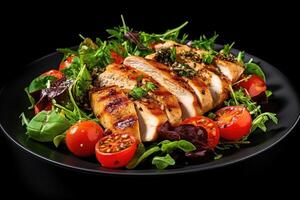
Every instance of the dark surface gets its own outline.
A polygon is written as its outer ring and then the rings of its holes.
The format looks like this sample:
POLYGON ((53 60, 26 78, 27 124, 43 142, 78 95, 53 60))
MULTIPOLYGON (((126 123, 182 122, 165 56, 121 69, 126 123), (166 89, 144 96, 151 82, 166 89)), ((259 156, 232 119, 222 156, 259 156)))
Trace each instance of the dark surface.
MULTIPOLYGON (((296 29, 297 7, 287 3, 267 5, 251 3, 242 8, 233 8, 237 5, 204 5, 201 0, 201 5, 196 6, 190 3, 174 5, 166 11, 157 2, 145 9, 141 4, 139 9, 130 8, 124 1, 117 9, 113 5, 99 6, 91 4, 67 6, 53 3, 33 6, 29 5, 19 5, 23 10, 17 10, 12 6, 7 8, 9 12, 1 17, 3 21, 3 47, 5 58, 1 67, 2 72, 1 83, 9 79, 28 63, 40 57, 52 52, 58 47, 67 47, 75 45, 80 41, 78 33, 92 37, 104 34, 105 28, 120 24, 119 14, 123 13, 128 24, 139 30, 160 32, 169 27, 173 27, 188 19, 191 23, 185 30, 192 37, 198 37, 199 33, 204 33, 208 34, 216 31, 220 34, 219 43, 236 41, 236 48, 242 49, 265 60, 275 66, 286 75, 295 86, 298 82, 297 63, 295 59, 298 53, 293 48, 299 45, 299 33, 296 29), (61 12, 67 8, 68 12, 61 12), (156 10, 164 10, 163 13, 156 10), (79 9, 84 6, 84 10, 79 9)), ((33 157, 17 148, 1 134, 0 138, 2 155, 1 170, 1 180, 4 185, 1 189, 2 195, 18 196, 17 194, 39 196, 47 198, 56 197, 69 197, 92 193, 97 194, 116 186, 119 190, 112 195, 122 196, 124 189, 117 186, 128 186, 146 192, 148 197, 157 197, 157 191, 169 191, 164 194, 193 193, 198 192, 202 194, 215 188, 218 192, 226 187, 228 196, 234 196, 236 186, 247 195, 254 194, 282 194, 285 187, 290 187, 290 191, 283 193, 287 196, 292 194, 292 187, 297 185, 299 174, 298 154, 299 124, 290 135, 271 149, 255 157, 241 163, 220 169, 190 175, 154 178, 124 179, 113 177, 94 176, 75 172, 54 166, 33 157)), ((295 89, 299 92, 299 87, 295 89)))

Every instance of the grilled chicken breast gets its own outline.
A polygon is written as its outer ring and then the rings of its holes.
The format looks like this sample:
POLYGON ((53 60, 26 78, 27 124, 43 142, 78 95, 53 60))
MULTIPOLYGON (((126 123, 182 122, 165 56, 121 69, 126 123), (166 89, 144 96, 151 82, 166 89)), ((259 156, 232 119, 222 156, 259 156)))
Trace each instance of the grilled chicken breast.
POLYGON ((182 113, 179 102, 178 102, 177 98, 168 91, 162 86, 150 77, 140 71, 128 66, 120 65, 116 64, 112 64, 107 66, 105 72, 99 75, 98 80, 101 87, 106 86, 116 85, 123 89, 124 91, 128 90, 132 90, 137 84, 137 79, 139 78, 141 82, 151 82, 156 85, 156 89, 148 93, 150 97, 160 104, 161 109, 164 110, 168 118, 168 121, 173 125, 179 124, 182 119, 182 113))
MULTIPOLYGON (((244 68, 242 64, 238 62, 234 61, 229 61, 220 57, 216 57, 215 62, 216 66, 222 73, 225 76, 232 82, 233 82, 237 81, 239 77, 240 77, 244 70, 244 68)), ((192 48, 186 45, 179 44, 173 41, 166 41, 166 42, 162 44, 158 44, 154 47, 156 51, 163 48, 167 48, 174 47, 176 48, 176 52, 177 54, 181 54, 185 52, 192 52, 197 54, 201 58, 203 54, 208 53, 206 50, 192 48)))
POLYGON ((152 60, 148 60, 141 57, 135 56, 130 56, 125 59, 123 63, 127 66, 130 66, 150 76, 161 85, 164 87, 175 96, 176 96, 178 100, 181 104, 183 115, 183 117, 187 117, 199 115, 201 114, 201 110, 197 98, 192 90, 186 82, 180 77, 173 75, 167 66, 152 60))
POLYGON ((139 125, 138 121, 138 117, 133 103, 124 93, 119 87, 115 86, 110 86, 108 87, 104 87, 93 90, 90 93, 90 100, 92 109, 95 115, 99 120, 103 127, 115 133, 123 133, 125 132, 133 135, 139 141, 141 141, 139 125))
POLYGON ((158 136, 158 130, 164 123, 168 121, 168 119, 164 111, 160 108, 159 104, 152 100, 153 99, 147 99, 146 98, 139 100, 135 100, 134 103, 138 114, 139 124, 141 134, 141 138, 143 142, 155 141, 158 136))

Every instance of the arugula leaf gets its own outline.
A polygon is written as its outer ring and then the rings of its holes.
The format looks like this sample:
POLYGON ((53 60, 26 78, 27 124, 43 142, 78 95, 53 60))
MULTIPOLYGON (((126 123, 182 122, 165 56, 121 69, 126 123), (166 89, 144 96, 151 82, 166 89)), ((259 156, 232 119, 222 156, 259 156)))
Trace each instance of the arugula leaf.
POLYGON ((196 40, 192 41, 192 47, 206 50, 213 50, 214 48, 216 38, 217 40, 218 35, 216 33, 210 38, 208 38, 204 35, 200 36, 199 40, 196 40))
POLYGON ((232 48, 235 43, 234 41, 233 43, 224 45, 223 49, 219 52, 222 54, 226 57, 230 55, 230 52, 232 48))
POLYGON ((72 90, 74 97, 80 104, 83 104, 87 102, 88 101, 87 97, 87 93, 91 87, 92 82, 92 78, 89 72, 86 67, 86 65, 84 65, 81 69, 76 78, 73 85, 72 90))
POLYGON ((33 93, 37 91, 41 90, 47 87, 48 80, 49 81, 51 82, 57 79, 56 77, 52 76, 39 76, 32 80, 32 81, 28 87, 28 91, 29 93, 33 93))
POLYGON ((267 121, 272 120, 273 122, 273 123, 277 124, 278 122, 278 118, 277 118, 275 113, 274 113, 267 112, 263 113, 258 116, 254 119, 252 123, 251 132, 253 132, 258 128, 259 128, 264 132, 266 132, 267 128, 265 124, 267 121))
POLYGON ((26 134, 31 138, 38 141, 43 142, 48 142, 52 141, 55 137, 56 136, 61 134, 65 132, 71 125, 63 116, 59 114, 54 110, 50 111, 42 111, 32 118, 30 122, 27 125, 26 130, 27 128, 27 132, 26 134))
POLYGON ((97 66, 104 68, 106 66, 112 62, 112 61, 109 48, 107 48, 107 43, 106 41, 102 42, 99 38, 98 43, 102 46, 99 46, 93 42, 90 38, 85 38, 83 42, 80 45, 78 50, 80 59, 81 59, 83 64, 86 64, 88 69, 90 70, 97 66))
POLYGON ((81 68, 81 63, 79 57, 75 56, 72 61, 71 65, 68 67, 61 70, 62 73, 69 79, 75 79, 78 75, 81 68))
POLYGON ((27 86, 24 90, 26 93, 31 105, 27 108, 29 109, 33 109, 35 105, 35 100, 31 95, 29 92, 28 88, 27 86))
POLYGON ((29 123, 29 120, 25 115, 23 111, 19 117, 21 118, 21 120, 22 126, 26 125, 27 127, 29 123))
POLYGON ((240 51, 237 56, 237 61, 243 64, 244 63, 245 53, 244 51, 240 51))
POLYGON ((202 63, 203 62, 206 64, 210 64, 212 63, 214 58, 215 58, 216 52, 214 51, 210 51, 207 53, 203 53, 201 59, 202 59, 202 63))
POLYGON ((272 95, 272 91, 268 90, 265 91, 266 97, 270 97, 272 95))
POLYGON ((164 156, 155 156, 152 161, 152 164, 156 166, 156 168, 160 169, 164 169, 169 166, 174 165, 175 165, 175 161, 168 153, 167 155, 163 157, 164 156))
POLYGON ((66 133, 65 133, 58 135, 54 137, 53 142, 56 148, 60 146, 58 145, 62 144, 60 143, 64 141, 66 137, 66 133))
POLYGON ((69 48, 59 48, 58 47, 57 52, 65 54, 64 55, 63 60, 64 60, 68 57, 72 55, 76 55, 77 57, 78 53, 78 52, 69 48))
POLYGON ((250 62, 249 62, 245 64, 246 68, 244 72, 246 74, 254 74, 260 77, 265 81, 266 81, 266 78, 264 73, 260 66, 254 63, 250 62))
POLYGON ((252 100, 250 96, 246 95, 245 94, 242 88, 239 89, 235 91, 233 91, 231 84, 230 87, 229 86, 231 92, 230 95, 231 95, 231 99, 228 100, 223 103, 227 106, 243 105, 246 106, 246 107, 250 113, 252 115, 256 116, 261 113, 260 105, 256 105, 258 104, 252 100))
POLYGON ((162 41, 171 40, 176 41, 185 40, 187 36, 185 34, 184 37, 182 39, 178 39, 180 32, 180 30, 188 24, 187 20, 186 22, 185 22, 181 25, 173 29, 169 30, 168 29, 165 33, 159 34, 151 34, 143 32, 140 32, 141 41, 148 46, 151 42, 158 41, 162 41))

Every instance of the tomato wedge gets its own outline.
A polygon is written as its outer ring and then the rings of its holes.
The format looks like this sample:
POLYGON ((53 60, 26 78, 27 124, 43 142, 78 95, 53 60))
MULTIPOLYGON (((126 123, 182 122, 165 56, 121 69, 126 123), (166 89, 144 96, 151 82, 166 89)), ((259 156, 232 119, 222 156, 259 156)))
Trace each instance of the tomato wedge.
POLYGON ((100 125, 93 121, 89 120, 85 121, 80 121, 75 124, 68 129, 66 133, 66 144, 69 150, 75 155, 81 157, 87 157, 93 155, 95 152, 95 146, 96 144, 104 135, 103 131, 100 125))
POLYGON ((252 120, 251 116, 249 112, 245 107, 241 106, 229 106, 222 108, 216 112, 216 119, 215 119, 220 129, 220 133, 221 137, 227 140, 238 140, 250 133, 251 126, 252 122, 252 120))
POLYGON ((73 55, 72 55, 68 57, 60 63, 59 67, 59 71, 60 70, 67 68, 71 65, 73 61, 75 56, 73 55))
POLYGON ((208 146, 211 148, 215 148, 219 142, 220 134, 219 128, 215 122, 209 118, 202 116, 194 116, 196 117, 191 117, 184 120, 181 124, 193 124, 194 126, 198 126, 202 127, 206 130, 208 139, 208 146))
POLYGON ((111 56, 114 61, 114 63, 119 64, 121 64, 123 62, 124 58, 120 55, 113 51, 111 51, 111 56))
POLYGON ((42 74, 41 76, 53 76, 57 78, 58 79, 64 78, 62 77, 64 76, 63 73, 57 70, 51 70, 49 71, 48 71, 42 74))
POLYGON ((121 134, 112 134, 102 138, 99 141, 95 146, 96 156, 98 160, 101 164, 103 167, 112 168, 118 168, 123 167, 127 165, 134 155, 137 148, 137 141, 134 136, 131 135, 127 133, 123 133, 121 134))
POLYGON ((257 96, 263 92, 265 92, 267 88, 266 84, 263 79, 256 75, 251 75, 250 78, 243 81, 239 83, 238 84, 239 87, 241 87, 245 88, 251 97, 253 97, 257 96))

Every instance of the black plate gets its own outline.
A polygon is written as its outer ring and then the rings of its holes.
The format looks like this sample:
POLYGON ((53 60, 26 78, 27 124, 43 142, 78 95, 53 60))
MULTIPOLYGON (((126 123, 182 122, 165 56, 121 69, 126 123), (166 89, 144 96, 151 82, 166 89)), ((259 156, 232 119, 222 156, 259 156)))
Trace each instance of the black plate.
MULTIPOLYGON (((298 96, 286 77, 281 72, 271 65, 264 61, 252 55, 246 54, 246 59, 253 58, 255 62, 260 63, 267 77, 268 86, 273 92, 273 96, 270 100, 267 110, 278 114, 279 121, 279 125, 268 124, 268 133, 255 133, 251 139, 251 144, 242 148, 235 152, 225 156, 219 160, 211 160, 207 162, 199 164, 186 166, 181 166, 175 169, 158 170, 152 169, 126 170, 112 170, 103 168, 93 159, 84 160, 73 156, 64 148, 57 149, 51 144, 40 143, 27 138, 24 133, 25 129, 21 125, 19 117, 20 113, 27 110, 28 102, 24 89, 34 77, 51 68, 56 68, 63 57, 57 53, 53 53, 31 63, 24 71, 21 76, 8 83, 6 87, 2 88, 0 96, 0 117, 1 127, 3 131, 15 144, 31 154, 54 164, 61 166, 86 172, 101 174, 130 175, 151 175, 174 174, 200 171, 220 167, 241 161, 257 154, 271 147, 285 137, 293 128, 296 124, 299 118, 300 108, 298 96)), ((237 49, 232 51, 236 53, 237 49)))

